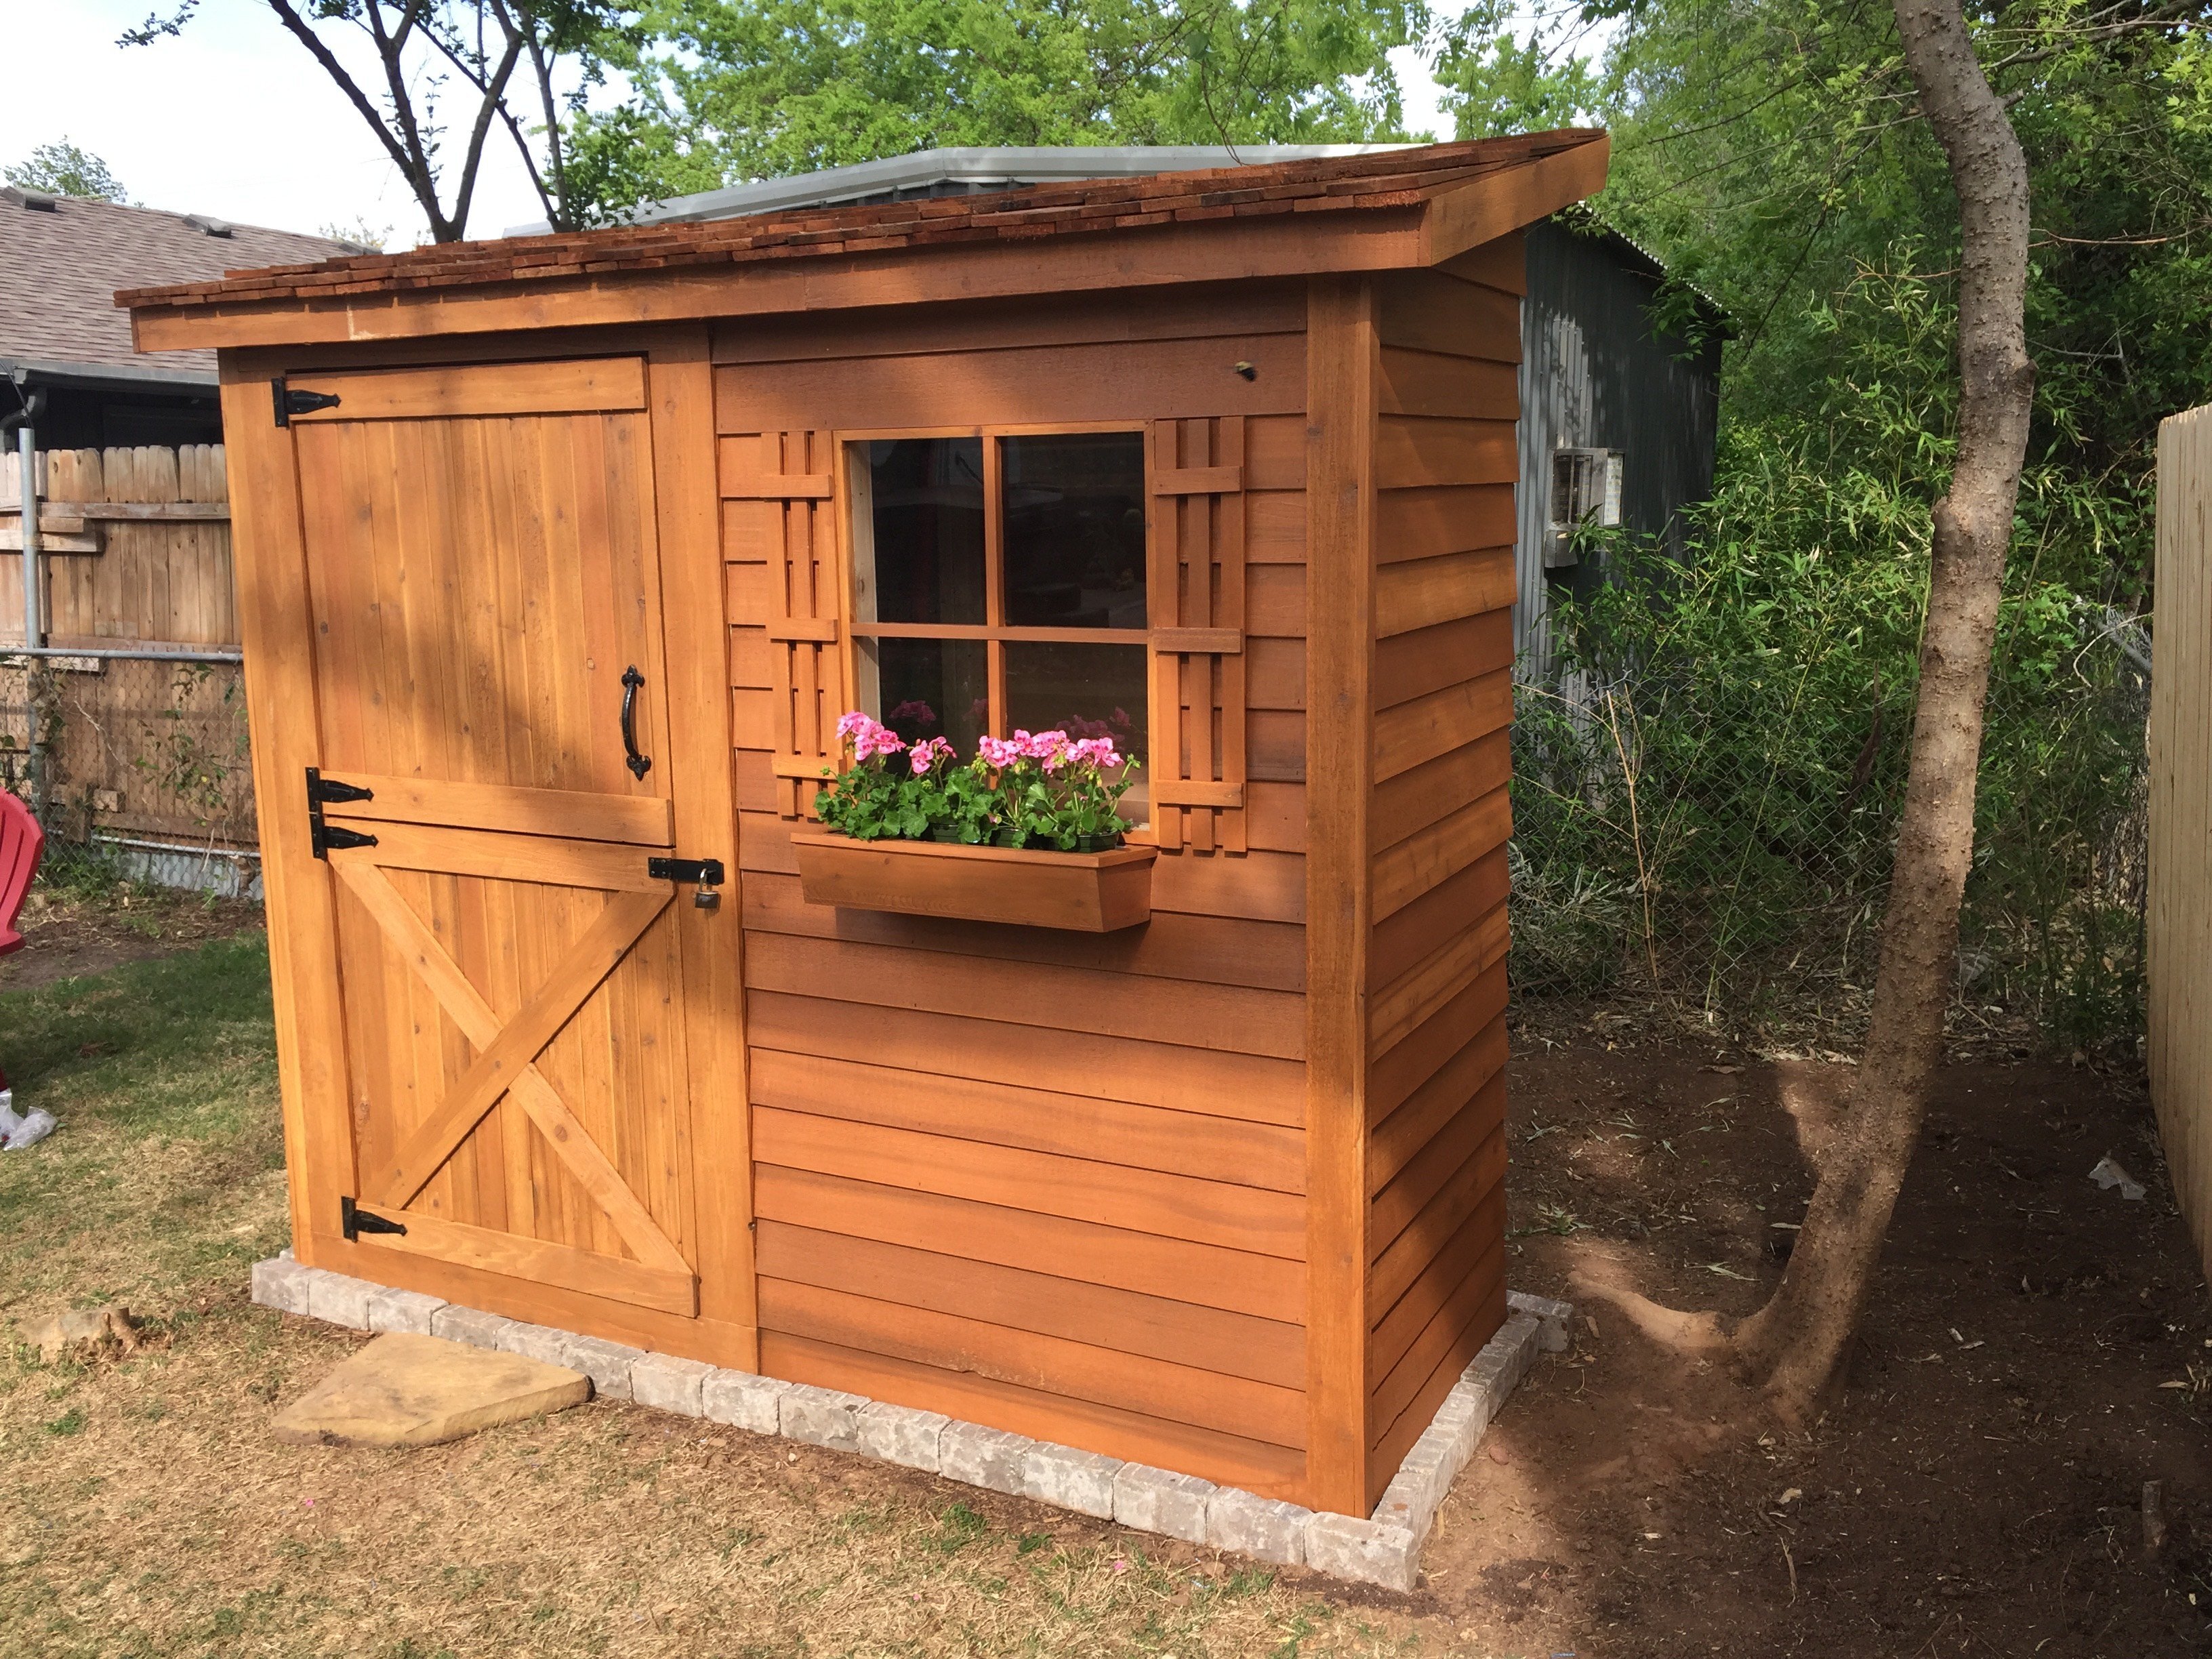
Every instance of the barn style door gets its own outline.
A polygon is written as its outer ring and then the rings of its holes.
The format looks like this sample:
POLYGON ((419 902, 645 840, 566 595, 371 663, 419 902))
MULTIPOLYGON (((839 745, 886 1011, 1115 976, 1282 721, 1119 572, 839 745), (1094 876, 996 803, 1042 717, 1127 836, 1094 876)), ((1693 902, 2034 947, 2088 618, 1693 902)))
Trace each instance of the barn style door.
POLYGON ((681 916, 720 872, 683 868, 674 807, 652 447, 641 361, 616 360, 299 377, 275 390, 293 442, 313 637, 317 765, 295 784, 335 903, 332 959, 325 963, 341 1006, 352 1157, 332 1200, 348 1238, 683 1316, 699 1308, 681 916))

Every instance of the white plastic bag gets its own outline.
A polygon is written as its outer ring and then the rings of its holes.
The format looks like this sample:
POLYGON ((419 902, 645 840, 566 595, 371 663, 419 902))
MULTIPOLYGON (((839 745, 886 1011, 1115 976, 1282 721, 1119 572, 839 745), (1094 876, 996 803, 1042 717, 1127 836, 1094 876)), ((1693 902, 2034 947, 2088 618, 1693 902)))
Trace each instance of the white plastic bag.
POLYGON ((24 1149, 46 1138, 58 1126, 52 1115, 42 1109, 34 1109, 26 1115, 18 1115, 14 1109, 11 1090, 0 1090, 0 1151, 14 1151, 24 1149))

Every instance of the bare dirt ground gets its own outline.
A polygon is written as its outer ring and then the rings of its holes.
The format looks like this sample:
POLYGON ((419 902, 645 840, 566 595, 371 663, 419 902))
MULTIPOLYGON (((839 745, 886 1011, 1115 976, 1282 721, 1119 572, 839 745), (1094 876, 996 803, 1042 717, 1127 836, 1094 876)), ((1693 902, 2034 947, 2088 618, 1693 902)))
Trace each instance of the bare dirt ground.
POLYGON ((1771 1288, 1812 1186, 1810 1161, 1850 1079, 1849 1066, 1811 1059, 1765 1061, 1722 1047, 1608 1040, 1601 1015, 1594 1026, 1523 1030, 1512 1077, 1514 1282, 1577 1304, 1577 1349, 1540 1369, 1456 1487, 1426 1559, 1433 1606, 1477 1651, 1669 1656, 1711 1653, 2153 1655, 2212 1650, 2212 1445, 2206 1435, 2212 1332, 2201 1267, 2170 1198, 2139 1084, 2063 1064, 1979 1060, 1947 1066, 1899 1208, 1845 1398, 1811 1433, 1785 1433, 1728 1380, 1644 1334, 1634 1316, 1638 1294, 1668 1306, 1749 1312, 1771 1288), (2162 1480, 2171 1535, 2155 1559, 2142 1547, 2142 1486, 2162 1480), (2092 1184, 2087 1170, 2109 1152, 2151 1188, 2138 1203, 2092 1184))
POLYGON ((128 887, 92 901, 40 886, 31 890, 16 926, 27 941, 21 951, 0 958, 0 993, 25 989, 98 972, 125 963, 154 959, 206 939, 230 936, 263 926, 263 909, 258 901, 220 899, 158 889, 128 887))
POLYGON ((0 1656, 360 1655, 387 1659, 591 1654, 799 1659, 836 1655, 1462 1656, 1482 1659, 1793 1654, 1913 1659, 1964 1654, 2094 1659, 2212 1651, 2212 1322, 2200 1269, 2166 1192, 2139 1085, 2125 1075, 1984 1055, 1946 1068, 1844 1399, 1808 1433, 1785 1432, 1729 1380, 1643 1333, 1639 1302, 1747 1311, 1772 1284, 1849 1066, 1830 1058, 1764 1058, 1676 1035, 1653 1038, 1605 1008, 1525 1010, 1512 1071, 1511 1280, 1577 1304, 1575 1348, 1541 1360, 1445 1505, 1420 1589, 1405 1597, 1275 1571, 866 1462, 606 1401, 419 1453, 360 1453, 274 1444, 268 1418, 363 1339, 246 1305, 243 1265, 283 1237, 261 964, 241 940, 0 1001, 64 1118, 41 1166, 0 1164, 0 1304, 9 1318, 118 1297, 150 1317, 138 1354, 80 1366, 0 1347, 0 1656), (2087 1171, 2109 1152, 2150 1187, 2141 1203, 2092 1185, 2087 1171), (2139 1507, 2146 1480, 2164 1481, 2170 1537, 2147 1553, 2139 1507))

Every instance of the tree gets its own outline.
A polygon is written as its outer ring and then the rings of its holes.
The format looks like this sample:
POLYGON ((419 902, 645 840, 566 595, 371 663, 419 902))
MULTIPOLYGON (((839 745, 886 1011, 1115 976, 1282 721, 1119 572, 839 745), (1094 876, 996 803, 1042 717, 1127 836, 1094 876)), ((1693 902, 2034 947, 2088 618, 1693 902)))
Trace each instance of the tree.
POLYGON ((37 146, 25 161, 0 169, 0 175, 9 185, 67 197, 131 205, 127 191, 102 160, 64 137, 58 142, 37 146))
POLYGON ((631 73, 638 96, 614 116, 586 118, 572 136, 580 166, 628 175, 628 188, 658 196, 945 146, 1363 141, 1404 137, 1399 88, 1387 54, 1420 39, 1429 21, 1423 0, 666 0, 653 18, 667 49, 641 57, 631 73))
MULTIPOLYGON (((1983 787, 1992 665, 2018 690, 2043 640, 2064 640, 2058 660, 2078 665, 2073 604, 2139 601, 2148 575, 2147 468, 2157 416, 2201 396, 2212 362, 2200 319, 2212 297, 2212 82, 2203 4, 2108 6, 2069 1, 1965 17, 1954 0, 1905 0, 1895 11, 1808 0, 1641 0, 1636 4, 1540 6, 1517 40, 1469 32, 1440 64, 1465 134, 1572 107, 1613 127, 1615 167, 1600 211, 1666 254, 1677 274, 1720 294, 1738 322, 1724 393, 1723 502, 1677 591, 1744 580, 1736 617, 1750 645, 1769 644, 1779 609, 1796 622, 1824 602, 1888 592, 1894 602, 1848 617, 1850 628, 1884 635, 1867 761, 1882 742, 1881 687, 1904 685, 1911 704, 1874 1005, 1855 1089, 1778 1293, 1727 1336, 1745 1374, 1802 1416, 1838 1381, 1914 1143, 1955 986, 1962 893, 1990 879, 1991 818, 1983 787), (1601 62, 1590 61, 1584 30, 1599 12, 1619 21, 1601 62), (2054 366, 2039 386, 2027 362, 2030 338, 2054 366)), ((1851 772, 1855 735, 1829 769, 1851 772)))
MULTIPOLYGON (((465 237, 485 147, 495 126, 511 137, 555 229, 574 229, 612 216, 619 208, 584 194, 562 152, 562 118, 579 115, 586 90, 601 79, 610 59, 634 51, 641 37, 635 7, 613 0, 264 0, 274 17, 310 54, 367 125, 398 169, 426 216, 434 241, 448 242, 465 237), (340 55, 331 37, 341 31, 354 31, 371 49, 380 85, 374 97, 340 55), (447 152, 447 131, 440 116, 451 78, 458 78, 469 113, 455 170, 447 152), (526 75, 538 122, 532 126, 510 104, 510 88, 519 75, 526 75), (562 92, 556 83, 572 75, 577 82, 562 92)), ((174 14, 153 15, 120 37, 122 45, 146 45, 181 32, 200 0, 182 0, 174 14)))
POLYGON ((1975 794, 1992 650, 2030 426, 2034 378, 2025 336, 2031 201, 2027 161, 2002 100, 1989 83, 1958 0, 1895 0, 1896 21, 1920 109, 1948 159, 1962 235, 1959 309, 1960 443, 1948 489, 1935 506, 1930 576, 1906 794, 1886 911, 1871 1020, 1843 1127, 1822 1161, 1814 1195, 1781 1284, 1770 1301, 1733 1334, 1737 1359, 1792 1415, 1805 1416, 1836 1379, 1866 1301, 1899 1188, 1917 1145, 1954 980, 1960 908, 1974 844, 1975 794))

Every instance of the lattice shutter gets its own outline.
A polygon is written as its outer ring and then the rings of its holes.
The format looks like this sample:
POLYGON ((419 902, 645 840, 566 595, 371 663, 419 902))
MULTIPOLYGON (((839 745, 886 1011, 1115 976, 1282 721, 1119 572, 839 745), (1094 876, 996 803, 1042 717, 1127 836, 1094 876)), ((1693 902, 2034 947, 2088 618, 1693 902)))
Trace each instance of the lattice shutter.
POLYGON ((775 716, 772 763, 780 814, 798 818, 809 814, 825 767, 835 769, 841 753, 835 725, 849 704, 839 641, 842 588, 836 552, 831 434, 819 430, 763 434, 757 441, 763 470, 756 474, 724 477, 722 493, 727 498, 757 501, 780 516, 780 526, 767 536, 769 612, 767 622, 775 716))
POLYGON ((1148 589, 1151 629, 1151 794, 1154 828, 1163 848, 1245 851, 1246 746, 1244 418, 1224 418, 1153 422, 1148 431, 1148 469, 1154 509, 1148 589))

